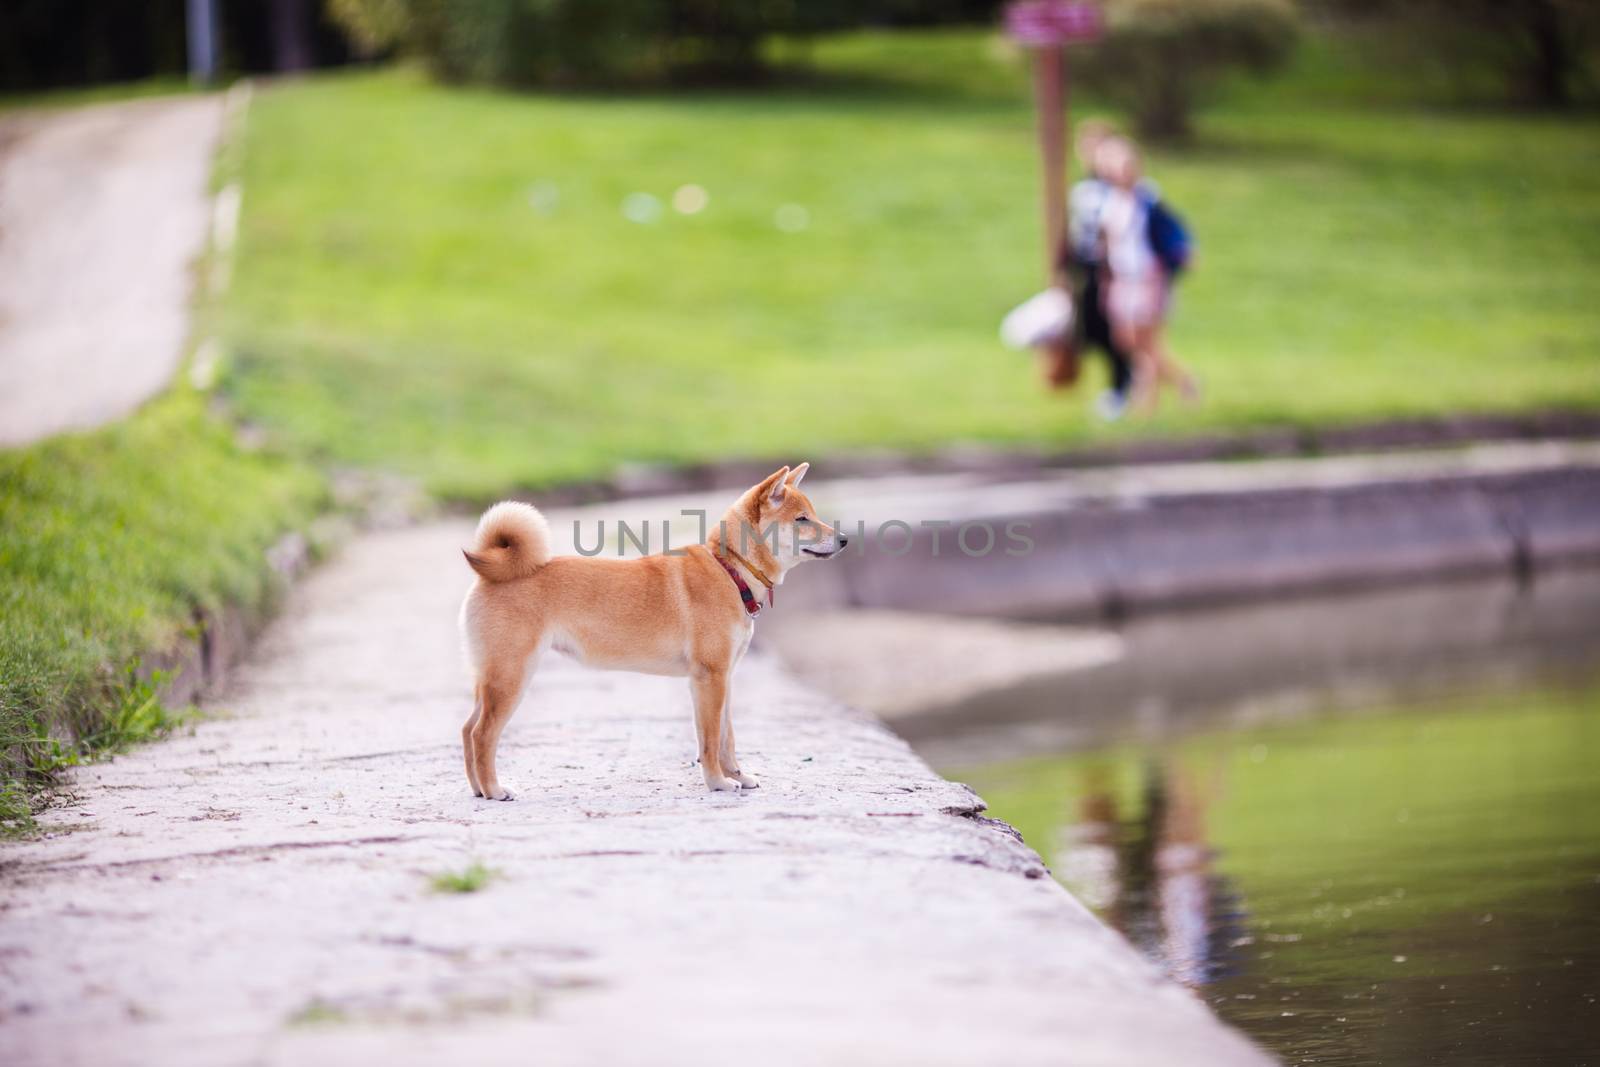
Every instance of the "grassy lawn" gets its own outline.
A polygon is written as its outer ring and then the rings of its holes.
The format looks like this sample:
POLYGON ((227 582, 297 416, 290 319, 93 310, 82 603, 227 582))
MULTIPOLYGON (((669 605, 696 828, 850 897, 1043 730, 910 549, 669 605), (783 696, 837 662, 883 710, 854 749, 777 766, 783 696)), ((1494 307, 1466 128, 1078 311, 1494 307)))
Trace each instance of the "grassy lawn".
POLYGON ((434 87, 404 70, 322 76, 258 94, 242 159, 246 193, 239 266, 225 327, 235 363, 227 386, 243 411, 296 446, 336 462, 395 467, 443 495, 467 499, 601 473, 624 461, 682 461, 729 455, 821 456, 874 445, 925 450, 962 439, 1033 445, 1285 423, 1311 424, 1455 412, 1600 405, 1600 120, 1438 109, 1423 78, 1364 79, 1341 46, 1314 41, 1286 78, 1237 85, 1205 114, 1194 149, 1154 154, 1150 169, 1198 234, 1201 261, 1180 289, 1173 343, 1206 380, 1206 405, 1137 425, 1099 426, 1088 412, 1092 390, 1044 396, 1026 359, 998 346, 996 321, 1039 282, 1034 145, 1024 66, 983 33, 854 36, 816 46, 812 82, 756 95, 525 97, 434 87), (655 222, 628 222, 619 205, 637 191, 664 202, 655 222), (704 212, 680 215, 667 202, 687 182, 710 192, 704 212), (803 206, 804 229, 780 230, 774 215, 786 203, 803 206))
POLYGON ((304 466, 240 448, 231 426, 207 413, 203 397, 182 387, 120 424, 99 432, 60 437, 37 446, 0 452, 0 671, 0 832, 27 829, 32 792, 59 767, 85 754, 116 747, 159 730, 172 721, 150 687, 130 674, 141 653, 167 648, 191 625, 197 609, 259 605, 271 588, 262 553, 284 530, 306 521, 324 501, 322 478, 304 466))

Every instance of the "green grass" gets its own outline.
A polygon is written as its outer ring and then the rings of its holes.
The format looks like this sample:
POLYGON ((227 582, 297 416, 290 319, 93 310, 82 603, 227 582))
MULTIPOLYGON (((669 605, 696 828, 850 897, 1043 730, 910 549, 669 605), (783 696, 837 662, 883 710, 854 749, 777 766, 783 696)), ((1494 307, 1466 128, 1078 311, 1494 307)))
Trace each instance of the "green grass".
POLYGON ((237 367, 228 387, 244 411, 286 439, 337 462, 393 467, 446 496, 469 499, 603 473, 626 461, 680 462, 732 455, 818 456, 877 446, 922 450, 968 439, 1029 446, 1271 425, 1600 405, 1600 123, 1593 115, 1555 119, 1405 105, 1406 78, 1391 74, 1369 100, 1342 46, 1317 41, 1285 79, 1234 84, 1202 118, 1197 147, 1152 156, 1151 171, 1197 232, 1201 258, 1178 294, 1173 346, 1206 379, 1207 404, 1139 425, 1099 426, 1089 414, 1089 393, 1043 395, 1027 360, 997 345, 997 319, 1039 283, 1035 149, 1024 67, 991 36, 969 33, 852 36, 815 47, 811 80, 765 93, 634 97, 522 96, 435 87, 407 71, 327 75, 259 93, 241 163, 246 192, 239 265, 225 329, 237 367), (663 199, 690 181, 711 193, 706 211, 628 223, 618 205, 637 190, 663 199), (773 215, 786 202, 809 209, 809 229, 782 233, 773 215))
POLYGON ((465 894, 477 892, 486 887, 497 875, 495 871, 480 862, 475 861, 459 871, 447 871, 433 875, 430 880, 430 888, 437 893, 465 894))
POLYGON ((15 832, 30 828, 29 804, 57 770, 87 754, 112 750, 167 730, 177 719, 157 696, 158 681, 136 670, 141 655, 167 649, 196 625, 198 613, 227 605, 262 606, 272 587, 262 553, 282 532, 308 520, 325 498, 321 475, 280 457, 246 450, 236 442, 232 424, 207 413, 205 397, 181 386, 116 426, 0 453, 0 672, 0 830, 15 832))

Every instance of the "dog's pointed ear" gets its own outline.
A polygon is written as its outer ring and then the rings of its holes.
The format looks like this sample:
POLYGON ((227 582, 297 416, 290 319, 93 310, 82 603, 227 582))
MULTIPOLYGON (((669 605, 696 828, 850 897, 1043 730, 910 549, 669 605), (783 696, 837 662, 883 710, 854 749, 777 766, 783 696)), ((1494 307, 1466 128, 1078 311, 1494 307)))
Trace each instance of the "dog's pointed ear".
POLYGON ((786 480, 790 471, 789 466, 785 466, 764 480, 757 488, 757 499, 767 506, 776 507, 782 503, 787 489, 786 480))
POLYGON ((802 462, 791 470, 786 480, 788 485, 792 487, 798 487, 809 470, 809 462, 802 462))

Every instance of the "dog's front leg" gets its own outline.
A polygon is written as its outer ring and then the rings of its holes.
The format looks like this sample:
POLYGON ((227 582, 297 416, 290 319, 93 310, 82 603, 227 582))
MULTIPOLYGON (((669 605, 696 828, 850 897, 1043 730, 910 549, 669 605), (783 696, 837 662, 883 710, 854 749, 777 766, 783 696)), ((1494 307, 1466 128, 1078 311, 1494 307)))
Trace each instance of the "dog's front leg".
POLYGON ((722 770, 738 782, 743 789, 759 788, 759 781, 753 776, 743 772, 736 754, 734 730, 732 721, 733 717, 731 683, 731 678, 727 688, 722 716, 721 762, 722 770))
POLYGON ((702 769, 709 788, 715 791, 738 790, 741 784, 724 773, 721 756, 724 714, 728 688, 728 674, 725 668, 696 666, 691 674, 691 686, 695 703, 696 723, 702 769))

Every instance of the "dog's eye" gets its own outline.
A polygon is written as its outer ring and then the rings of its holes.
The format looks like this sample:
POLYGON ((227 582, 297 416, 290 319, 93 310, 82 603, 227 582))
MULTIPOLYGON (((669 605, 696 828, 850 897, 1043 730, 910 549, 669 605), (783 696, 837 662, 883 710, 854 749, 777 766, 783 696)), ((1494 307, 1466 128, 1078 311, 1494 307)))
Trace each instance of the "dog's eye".
POLYGON ((803 515, 796 518, 795 521, 798 524, 809 524, 812 520, 808 517, 803 515))

